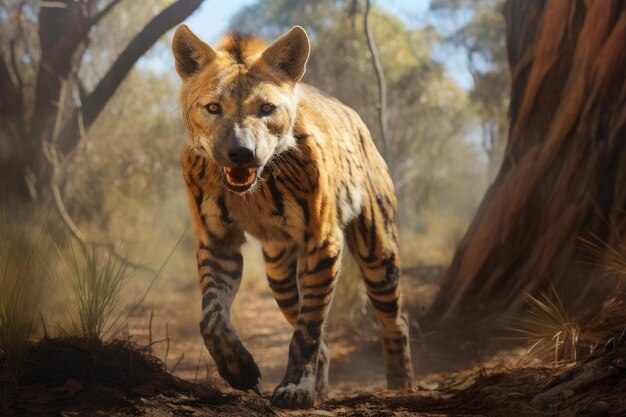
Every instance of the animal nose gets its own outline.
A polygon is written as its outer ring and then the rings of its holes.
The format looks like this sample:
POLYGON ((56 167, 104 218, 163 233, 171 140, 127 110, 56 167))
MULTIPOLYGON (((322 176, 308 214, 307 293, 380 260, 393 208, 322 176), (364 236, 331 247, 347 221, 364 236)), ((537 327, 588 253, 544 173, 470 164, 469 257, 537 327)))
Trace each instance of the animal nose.
POLYGON ((229 159, 234 163, 239 164, 246 164, 251 162, 254 158, 254 153, 253 149, 245 146, 238 145, 234 145, 229 147, 228 154, 229 159))

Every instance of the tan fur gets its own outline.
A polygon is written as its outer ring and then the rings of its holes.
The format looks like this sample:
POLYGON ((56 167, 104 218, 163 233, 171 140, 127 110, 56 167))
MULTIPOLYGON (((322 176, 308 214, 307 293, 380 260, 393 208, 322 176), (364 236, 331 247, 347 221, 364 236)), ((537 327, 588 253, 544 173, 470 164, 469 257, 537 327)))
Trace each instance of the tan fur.
POLYGON ((387 379, 390 387, 410 386, 412 375, 406 322, 401 318, 399 280, 400 263, 395 215, 396 203, 393 187, 384 161, 377 151, 366 126, 355 112, 338 101, 299 81, 304 71, 308 54, 308 41, 302 28, 294 28, 269 47, 256 38, 239 35, 226 36, 214 49, 200 43, 186 27, 178 28, 173 47, 183 82, 180 101, 190 140, 183 154, 183 170, 198 239, 198 262, 203 304, 202 334, 222 376, 238 389, 254 389, 260 376, 258 368, 230 325, 229 311, 241 277, 242 261, 239 249, 247 232, 261 241, 267 266, 268 280, 282 311, 295 329, 286 376, 274 393, 273 403, 295 409, 313 405, 315 393, 312 383, 317 375, 317 390, 323 390, 327 384, 328 354, 323 338, 323 326, 331 303, 345 241, 360 265, 370 297, 383 326, 387 379), (259 173, 253 186, 242 193, 225 186, 224 167, 239 166, 227 151, 233 142, 245 136, 255 154, 249 167, 259 173), (259 110, 265 102, 276 106, 272 115, 262 115, 259 110), (222 110, 220 114, 209 114, 205 107, 216 102, 222 110))

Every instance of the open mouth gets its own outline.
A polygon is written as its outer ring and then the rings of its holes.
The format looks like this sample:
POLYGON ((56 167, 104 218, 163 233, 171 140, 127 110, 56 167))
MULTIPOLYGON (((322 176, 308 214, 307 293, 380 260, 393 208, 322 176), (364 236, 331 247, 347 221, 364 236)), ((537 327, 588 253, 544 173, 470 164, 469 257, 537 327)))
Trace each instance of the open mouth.
POLYGON ((257 168, 239 167, 223 167, 225 183, 227 187, 234 191, 240 192, 248 190, 253 186, 257 179, 257 168))

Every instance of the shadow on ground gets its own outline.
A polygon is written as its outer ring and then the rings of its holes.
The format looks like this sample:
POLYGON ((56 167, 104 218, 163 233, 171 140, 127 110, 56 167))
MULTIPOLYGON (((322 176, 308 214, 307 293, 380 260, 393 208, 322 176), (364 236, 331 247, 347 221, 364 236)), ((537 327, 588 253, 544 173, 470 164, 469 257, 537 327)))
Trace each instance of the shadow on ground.
POLYGON ((29 351, 28 359, 18 377, 6 370, 1 375, 0 416, 92 416, 96 414, 116 416, 292 416, 435 416, 535 416, 546 415, 575 416, 626 415, 626 373, 623 366, 626 349, 622 348, 595 359, 603 361, 600 368, 593 368, 593 362, 575 367, 526 367, 510 369, 498 368, 496 360, 476 370, 450 374, 433 374, 420 380, 423 386, 419 390, 393 391, 374 389, 367 393, 354 387, 349 391, 332 391, 329 396, 318 399, 317 409, 311 410, 289 411, 273 407, 267 397, 237 393, 222 393, 210 386, 190 383, 171 376, 149 352, 126 342, 117 341, 107 344, 89 345, 82 341, 70 339, 51 339, 33 345, 29 351), (597 369, 612 369, 607 375, 597 375, 597 369))

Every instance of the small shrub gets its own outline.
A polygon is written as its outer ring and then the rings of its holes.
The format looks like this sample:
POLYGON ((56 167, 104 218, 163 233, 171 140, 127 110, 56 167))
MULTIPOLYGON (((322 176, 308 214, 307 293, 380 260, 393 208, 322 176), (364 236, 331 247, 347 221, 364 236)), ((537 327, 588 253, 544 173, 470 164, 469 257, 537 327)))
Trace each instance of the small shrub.
POLYGON ((548 360, 552 359, 556 363, 563 361, 577 360, 577 347, 580 335, 580 326, 570 316, 566 310, 559 294, 552 285, 549 291, 541 292, 535 296, 528 294, 527 299, 527 308, 520 316, 516 318, 511 330, 518 335, 517 339, 524 340, 531 344, 529 354, 548 360))
POLYGON ((110 251, 95 245, 77 248, 75 243, 70 243, 67 248, 67 253, 61 257, 65 266, 71 290, 76 300, 77 316, 72 319, 72 326, 78 329, 79 334, 88 341, 94 342, 102 340, 110 334, 117 323, 119 316, 113 317, 118 307, 120 293, 129 275, 129 267, 127 263, 117 257, 110 251))
POLYGON ((53 242, 47 231, 48 222, 40 223, 31 219, 12 219, 10 224, 4 212, 0 222, 0 354, 3 358, 4 366, 16 370, 20 365, 29 342, 39 320, 42 303, 45 299, 45 289, 54 268, 54 259, 52 255, 53 242))
POLYGON ((542 360, 557 363, 577 361, 583 360, 591 356, 594 352, 608 343, 617 335, 622 334, 626 328, 626 306, 623 301, 615 297, 611 297, 599 305, 590 305, 586 306, 576 313, 569 312, 565 307, 561 296, 555 287, 551 286, 549 291, 541 292, 537 296, 528 295, 527 302, 527 309, 517 317, 509 328, 516 335, 513 339, 523 340, 531 344, 528 354, 542 360))
POLYGON ((525 340, 531 344, 530 354, 541 359, 562 362, 583 360, 596 352, 599 348, 623 339, 626 328, 626 301, 622 290, 626 276, 626 241, 622 238, 616 225, 612 221, 610 225, 615 241, 607 242, 595 235, 580 240, 589 260, 582 262, 596 268, 593 278, 588 282, 590 286, 606 286, 608 295, 603 299, 599 300, 592 298, 567 309, 559 290, 551 285, 548 291, 541 292, 536 295, 527 295, 527 310, 513 319, 513 323, 506 328, 517 335, 513 339, 525 340))
POLYGON ((604 273, 608 276, 615 276, 621 278, 626 278, 626 241, 620 235, 618 227, 612 223, 611 227, 615 241, 611 243, 604 242, 601 238, 594 236, 588 239, 580 239, 584 247, 592 258, 597 260, 591 262, 591 264, 601 267, 604 273))

